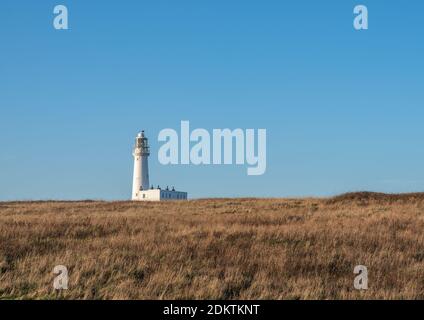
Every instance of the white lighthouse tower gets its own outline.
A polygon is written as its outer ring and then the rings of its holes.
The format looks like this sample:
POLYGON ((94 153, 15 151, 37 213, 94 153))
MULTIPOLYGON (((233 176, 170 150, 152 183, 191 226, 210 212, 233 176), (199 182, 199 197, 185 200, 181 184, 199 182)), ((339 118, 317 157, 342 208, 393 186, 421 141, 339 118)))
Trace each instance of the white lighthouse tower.
POLYGON ((136 138, 135 143, 133 154, 134 158, 133 186, 132 191, 132 200, 137 200, 139 196, 140 191, 144 190, 148 190, 149 186, 148 156, 150 155, 148 140, 145 136, 143 131, 138 134, 136 138))
POLYGON ((156 189, 152 185, 149 190, 149 180, 148 157, 150 154, 150 149, 147 138, 145 137, 144 130, 137 135, 133 152, 134 160, 133 185, 132 188, 132 200, 141 201, 153 201, 176 200, 187 200, 187 192, 176 191, 174 187, 171 188, 167 187, 162 189, 159 185, 156 189))

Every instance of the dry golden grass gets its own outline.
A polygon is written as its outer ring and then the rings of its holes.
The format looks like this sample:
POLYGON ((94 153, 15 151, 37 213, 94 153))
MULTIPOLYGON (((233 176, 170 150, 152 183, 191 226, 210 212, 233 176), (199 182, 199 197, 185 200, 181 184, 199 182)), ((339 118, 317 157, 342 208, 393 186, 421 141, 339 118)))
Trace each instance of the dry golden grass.
POLYGON ((228 199, 157 203, 111 202, 0 202, 0 298, 71 299, 365 299, 424 299, 424 194, 386 196, 378 194, 361 193, 345 195, 330 199, 228 199), (60 264, 67 266, 69 271, 69 289, 58 295, 53 288, 53 267, 60 264), (367 265, 369 273, 369 291, 358 291, 353 288, 354 265, 367 265))

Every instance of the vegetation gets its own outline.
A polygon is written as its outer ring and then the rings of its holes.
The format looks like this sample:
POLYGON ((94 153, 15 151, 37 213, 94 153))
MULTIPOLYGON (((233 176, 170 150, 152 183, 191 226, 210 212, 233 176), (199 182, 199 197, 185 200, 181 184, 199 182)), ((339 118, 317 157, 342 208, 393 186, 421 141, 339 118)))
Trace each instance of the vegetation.
POLYGON ((261 299, 424 299, 424 194, 389 195, 366 193, 355 193, 328 199, 210 199, 181 202, 98 202, 91 201, 69 202, 0 202, 0 298, 11 299, 261 299), (69 289, 57 293, 53 287, 53 267, 64 264, 69 270, 69 289), (364 265, 368 267, 369 289, 364 291, 355 290, 353 284, 355 276, 353 270, 356 265, 364 265))

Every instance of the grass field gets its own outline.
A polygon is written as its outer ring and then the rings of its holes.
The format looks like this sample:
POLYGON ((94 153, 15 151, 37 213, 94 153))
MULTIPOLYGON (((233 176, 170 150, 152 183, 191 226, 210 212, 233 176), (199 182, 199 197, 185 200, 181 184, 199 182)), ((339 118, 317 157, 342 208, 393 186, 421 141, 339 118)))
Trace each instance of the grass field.
POLYGON ((122 202, 0 202, 0 298, 7 299, 27 298, 38 299, 270 299, 424 299, 424 194, 388 195, 365 193, 355 193, 328 199, 212 199, 178 202, 146 203, 122 202), (53 267, 64 264, 69 270, 69 289, 58 293, 53 289, 53 267), (356 265, 364 265, 368 267, 369 289, 364 291, 354 290, 353 283, 355 276, 353 270, 356 265))

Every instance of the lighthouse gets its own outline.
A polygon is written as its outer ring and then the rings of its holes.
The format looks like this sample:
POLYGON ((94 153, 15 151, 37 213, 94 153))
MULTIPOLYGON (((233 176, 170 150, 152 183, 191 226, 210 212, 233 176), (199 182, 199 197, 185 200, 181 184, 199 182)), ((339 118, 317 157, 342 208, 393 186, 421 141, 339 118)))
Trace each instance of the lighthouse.
POLYGON ((148 158, 150 154, 150 148, 144 130, 137 134, 133 151, 134 163, 132 195, 132 200, 137 201, 153 201, 176 200, 187 200, 187 192, 176 191, 174 187, 171 188, 167 187, 162 189, 160 186, 155 187, 151 186, 149 190, 149 177, 148 158))
POLYGON ((132 195, 132 199, 135 200, 138 198, 140 191, 144 190, 148 190, 149 186, 148 156, 150 155, 148 140, 145 136, 144 130, 137 135, 133 152, 134 160, 133 182, 132 195))

